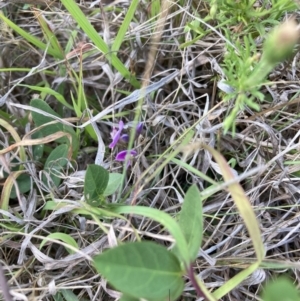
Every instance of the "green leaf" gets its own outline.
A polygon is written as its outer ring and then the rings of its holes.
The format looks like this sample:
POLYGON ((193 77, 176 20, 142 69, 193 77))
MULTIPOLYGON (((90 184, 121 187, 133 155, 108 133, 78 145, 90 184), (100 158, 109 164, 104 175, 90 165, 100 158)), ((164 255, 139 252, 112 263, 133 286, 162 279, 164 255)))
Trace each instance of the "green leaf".
POLYGON ((202 206, 202 201, 200 193, 196 185, 192 185, 188 190, 185 196, 181 211, 179 217, 179 225, 187 242, 190 254, 191 262, 195 260, 197 256, 202 240, 203 227, 202 206))
POLYGON ((137 298, 123 294, 121 298, 120 297, 119 301, 141 301, 139 300, 141 299, 137 298))
POLYGON ((170 300, 174 300, 179 297, 183 289, 184 285, 182 277, 182 271, 177 257, 163 247, 151 242, 136 242, 125 244, 109 250, 101 254, 94 257, 94 264, 98 272, 102 274, 115 288, 127 295, 137 298, 144 298, 148 300, 167 300, 170 295, 170 300))
MULTIPOLYGON (((63 167, 67 165, 68 159, 68 145, 64 144, 57 146, 50 154, 45 163, 44 170, 51 175, 50 176, 50 177, 56 187, 60 184, 61 178, 56 175, 63 169, 63 167)), ((48 186, 48 181, 47 177, 43 174, 43 181, 46 186, 48 186)))
POLYGON ((282 277, 280 278, 279 278, 273 282, 268 284, 264 290, 262 295, 262 299, 265 301, 284 301, 282 300, 291 301, 298 301, 300 300, 300 296, 299 292, 289 279, 282 277))
POLYGON ((108 196, 114 194, 119 188, 121 184, 122 180, 122 174, 116 173, 110 173, 109 175, 109 179, 108 184, 104 192, 104 196, 108 196))
POLYGON ((65 301, 62 296, 60 292, 56 293, 53 297, 54 301, 65 301))
POLYGON ((84 184, 84 192, 85 200, 86 198, 88 204, 92 206, 99 206, 104 200, 104 194, 105 190, 107 187, 109 179, 109 174, 107 170, 106 170, 102 167, 98 165, 89 165, 86 172, 84 184))
MULTIPOLYGON (((75 152, 78 149, 79 145, 78 139, 75 132, 71 126, 65 125, 59 122, 56 122, 56 123, 46 126, 40 129, 38 133, 42 133, 43 136, 47 136, 55 133, 61 131, 69 133, 72 137, 72 147, 75 152)), ((54 116, 59 117, 60 117, 47 103, 40 99, 33 99, 30 103, 31 107, 37 108, 54 116)), ((32 112, 32 117, 34 122, 37 127, 53 121, 54 121, 54 119, 35 112, 32 112)), ((57 141, 61 143, 69 144, 69 141, 67 137, 64 137, 57 140, 57 141)))
MULTIPOLYGON (((21 174, 17 179, 16 181, 18 185, 19 192, 22 194, 27 192, 30 191, 31 187, 31 177, 27 174, 21 174)), ((13 186, 11 190, 10 197, 11 198, 15 198, 17 197, 16 190, 15 186, 13 186)))
MULTIPOLYGON (((52 115, 57 117, 61 117, 44 101, 40 99, 32 99, 30 103, 31 107, 37 108, 52 115)), ((40 126, 52 121, 54 121, 54 119, 43 115, 33 111, 32 113, 32 117, 36 126, 40 126)), ((51 125, 46 128, 41 130, 44 134, 46 136, 54 133, 63 129, 63 125, 60 123, 56 123, 52 125, 51 125)))
POLYGON ((63 105, 72 110, 74 110, 73 106, 68 103, 67 102, 64 97, 64 96, 59 93, 56 91, 48 87, 43 87, 35 86, 31 85, 19 84, 19 86, 26 87, 32 90, 36 91, 50 95, 54 97, 63 105))
MULTIPOLYGON (((44 148, 45 148, 44 144, 38 144, 40 145, 36 145, 32 146, 33 152, 33 158, 35 161, 39 161, 43 158, 44 148)), ((36 132, 38 133, 34 133, 32 136, 33 139, 39 139, 43 137, 42 133, 40 132, 36 132)))
POLYGON ((60 290, 60 291, 64 298, 64 300, 69 301, 78 301, 82 299, 78 299, 78 298, 71 290, 67 289, 64 289, 60 290))
MULTIPOLYGON (((188 249, 186 240, 183 234, 181 229, 178 224, 171 216, 164 212, 160 210, 154 208, 138 206, 122 206, 118 205, 116 206, 110 206, 109 211, 116 214, 135 214, 147 217, 152 219, 162 224, 171 234, 174 238, 179 251, 178 257, 186 267, 190 264, 190 257, 188 249)), ((99 210, 99 217, 103 214, 97 207, 94 211, 99 210)))
POLYGON ((111 47, 111 52, 118 52, 126 34, 128 31, 130 24, 131 23, 137 8, 138 4, 139 4, 139 0, 132 0, 125 17, 121 25, 113 43, 111 47))
MULTIPOLYGON (((77 249, 79 249, 77 242, 74 239, 74 238, 67 234, 58 232, 57 232, 49 234, 43 241, 42 241, 40 245, 40 250, 45 244, 45 243, 49 241, 49 239, 55 239, 60 240, 69 245, 77 249)), ((66 249, 70 254, 74 254, 76 252, 71 249, 67 248, 66 249)))
POLYGON ((62 58, 65 54, 62 49, 58 37, 60 36, 55 32, 54 32, 52 26, 51 28, 43 15, 36 11, 35 10, 34 14, 41 28, 42 33, 43 31, 44 38, 47 42, 47 45, 51 46, 57 53, 61 53, 62 58))
POLYGON ((127 79, 135 88, 140 88, 140 84, 136 78, 132 75, 128 69, 112 51, 101 37, 97 31, 92 25, 85 14, 79 7, 74 0, 61 0, 61 2, 81 28, 90 39, 93 43, 104 55, 113 66, 117 70, 119 71, 121 75, 127 79))
POLYGON ((33 35, 29 34, 28 30, 26 31, 22 29, 14 23, 8 18, 5 17, 2 11, 0 13, 0 19, 3 21, 19 35, 32 44, 43 51, 47 51, 47 53, 55 58, 60 59, 64 59, 64 55, 61 52, 54 49, 48 45, 44 43, 38 38, 37 38, 33 35))

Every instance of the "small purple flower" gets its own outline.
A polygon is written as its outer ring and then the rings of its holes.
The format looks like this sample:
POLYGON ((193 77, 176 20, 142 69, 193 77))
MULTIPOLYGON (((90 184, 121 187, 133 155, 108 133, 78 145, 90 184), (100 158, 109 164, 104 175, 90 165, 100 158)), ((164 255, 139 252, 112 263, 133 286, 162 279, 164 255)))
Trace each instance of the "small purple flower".
POLYGON ((123 151, 122 151, 117 154, 115 159, 118 161, 125 161, 127 155, 128 153, 131 157, 135 157, 137 154, 138 153, 134 150, 129 150, 131 151, 125 150, 123 151))
MULTIPOLYGON (((110 135, 111 135, 112 141, 109 145, 110 148, 113 148, 120 142, 124 143, 128 145, 129 139, 129 134, 123 132, 124 127, 124 123, 121 119, 119 122, 118 130, 117 128, 113 128, 113 129, 110 135)), ((132 159, 137 156, 137 151, 133 150, 125 150, 118 153, 115 158, 116 161, 124 162, 125 161, 127 156, 128 156, 127 164, 127 168, 132 163, 132 159)), ((135 132, 135 138, 136 140, 141 133, 142 133, 143 128, 143 124, 144 123, 140 122, 136 125, 135 132)))
POLYGON ((139 136, 141 133, 143 129, 143 123, 142 122, 138 123, 138 124, 136 128, 136 136, 139 136))
POLYGON ((121 138, 120 136, 120 141, 125 142, 123 143, 128 143, 129 141, 129 135, 127 134, 122 134, 121 138))
POLYGON ((112 142, 109 145, 110 148, 114 148, 120 139, 122 131, 124 127, 124 124, 122 120, 119 121, 119 126, 118 130, 115 129, 115 127, 111 133, 112 142))
POLYGON ((130 158, 128 158, 127 167, 132 164, 131 163, 131 162, 134 157, 137 156, 137 152, 134 150, 126 150, 119 152, 116 156, 116 158, 115 156, 116 161, 123 161, 121 162, 125 161, 127 156, 130 158))

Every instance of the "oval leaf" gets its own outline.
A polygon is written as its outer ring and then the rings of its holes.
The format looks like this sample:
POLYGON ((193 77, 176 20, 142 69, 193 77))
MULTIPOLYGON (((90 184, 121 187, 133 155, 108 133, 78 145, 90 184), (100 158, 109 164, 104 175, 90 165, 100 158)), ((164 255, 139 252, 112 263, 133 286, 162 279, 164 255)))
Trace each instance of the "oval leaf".
POLYGON ((119 188, 121 184, 122 178, 122 174, 116 173, 110 173, 109 175, 109 179, 108 184, 104 192, 104 196, 108 196, 114 194, 119 188))
POLYGON ((281 301, 285 300, 292 301, 299 301, 300 299, 300 295, 298 291, 295 286, 291 283, 291 281, 285 278, 279 278, 273 282, 268 284, 265 289, 262 296, 264 301, 281 301))
POLYGON ((182 278, 182 272, 179 261, 176 256, 161 246, 151 242, 136 242, 125 244, 109 250, 101 254, 94 257, 94 264, 98 272, 100 273, 118 290, 129 296, 137 298, 144 298, 148 300, 168 300, 169 296, 171 300, 175 300, 182 292, 184 285, 182 278))
MULTIPOLYGON (((75 152, 78 149, 79 145, 78 139, 76 134, 73 128, 70 126, 57 122, 58 123, 51 124, 40 129, 38 133, 40 133, 44 136, 47 136, 55 133, 61 131, 71 134, 72 138, 72 147, 75 152)), ((50 114, 57 117, 60 117, 47 103, 40 99, 35 99, 31 100, 30 105, 34 107, 50 114)), ((41 126, 47 123, 54 121, 55 119, 43 115, 35 112, 32 112, 32 117, 34 122, 36 126, 41 126)), ((58 139, 58 142, 63 143, 69 144, 69 140, 65 137, 58 139)))
MULTIPOLYGON (((50 174, 51 179, 56 187, 60 184, 61 179, 57 175, 63 168, 67 163, 68 161, 68 145, 64 144, 57 146, 50 154, 45 163, 44 170, 48 173, 50 174)), ((48 186, 48 180, 46 176, 43 176, 43 181, 46 186, 48 186)))
MULTIPOLYGON (((39 161, 43 158, 44 148, 45 148, 44 144, 38 144, 40 145, 36 145, 32 146, 33 152, 33 158, 35 161, 39 161)), ((42 133, 40 132, 36 132, 38 133, 34 133, 32 136, 33 139, 39 139, 43 137, 42 133)))
MULTIPOLYGON (((27 174, 21 174, 17 179, 16 181, 18 185, 19 192, 22 194, 27 192, 31 190, 31 177, 27 174)), ((17 196, 16 190, 15 186, 13 186, 11 191, 10 198, 16 198, 17 196)))
POLYGON ((141 301, 139 300, 141 299, 137 298, 123 294, 119 300, 120 301, 141 301))
POLYGON ((203 229, 202 206, 202 201, 200 193, 196 185, 192 185, 188 190, 185 196, 179 218, 179 225, 187 242, 191 260, 192 262, 196 259, 202 240, 203 229))
POLYGON ((104 169, 104 168, 98 165, 89 165, 86 172, 85 176, 84 187, 84 194, 85 198, 90 205, 93 206, 99 206, 104 200, 104 192, 108 184, 109 176, 109 175, 108 171, 104 169))

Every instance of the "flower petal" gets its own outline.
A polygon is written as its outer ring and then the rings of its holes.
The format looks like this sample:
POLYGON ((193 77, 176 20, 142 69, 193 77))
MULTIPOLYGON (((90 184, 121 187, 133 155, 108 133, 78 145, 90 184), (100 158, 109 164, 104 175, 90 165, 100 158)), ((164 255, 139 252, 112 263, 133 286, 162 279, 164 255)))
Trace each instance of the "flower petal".
POLYGON ((134 150, 129 150, 131 151, 125 150, 120 152, 116 155, 115 159, 118 161, 125 161, 127 154, 130 154, 130 156, 135 157, 137 154, 138 153, 134 150))
POLYGON ((121 135, 121 133, 124 127, 124 124, 122 120, 120 120, 119 123, 119 127, 117 131, 114 128, 113 131, 111 133, 112 141, 109 145, 110 149, 111 148, 115 147, 119 140, 121 135))
POLYGON ((125 143, 128 143, 129 141, 129 135, 127 134, 123 134, 122 136, 121 134, 120 140, 125 143))
POLYGON ((142 122, 138 123, 138 124, 136 128, 136 136, 139 136, 141 133, 143 129, 143 123, 142 122))

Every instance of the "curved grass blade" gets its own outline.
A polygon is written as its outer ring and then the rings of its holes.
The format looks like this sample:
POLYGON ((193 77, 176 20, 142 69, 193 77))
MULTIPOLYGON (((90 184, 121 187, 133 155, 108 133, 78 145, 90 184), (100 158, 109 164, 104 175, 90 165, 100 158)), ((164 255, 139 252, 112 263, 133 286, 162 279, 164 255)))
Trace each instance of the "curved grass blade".
POLYGON ((112 53, 108 46, 100 36, 84 14, 80 9, 74 0, 60 0, 79 25, 99 50, 110 60, 112 64, 120 73, 123 76, 136 88, 140 88, 140 84, 138 81, 129 71, 124 65, 118 58, 115 53, 112 53))
MULTIPOLYGON (((228 189, 237 207, 240 214, 244 220, 246 226, 252 241, 256 253, 257 261, 249 266, 245 269, 240 272, 228 281, 221 287, 212 294, 218 299, 222 297, 228 293, 236 287, 252 273, 259 268, 260 264, 265 256, 265 253, 260 231, 253 209, 243 189, 239 183, 235 182, 235 183, 228 185, 228 189)), ((208 145, 202 144, 202 147, 207 150, 211 153, 218 164, 222 173, 223 177, 225 181, 229 181, 234 180, 234 176, 230 168, 222 155, 208 145)))
POLYGON ((181 229, 175 220, 170 216, 164 212, 158 210, 153 208, 136 206, 115 206, 110 208, 110 211, 120 214, 135 214, 147 217, 152 219, 160 223, 167 228, 176 241, 176 244, 179 251, 181 260, 182 260, 187 268, 190 262, 190 257, 188 248, 186 240, 183 234, 181 229))
POLYGON ((61 52, 54 49, 45 44, 35 37, 31 35, 27 32, 22 29, 10 20, 4 16, 4 15, 1 11, 0 14, 0 19, 1 19, 10 27, 30 43, 37 47, 38 48, 44 51, 47 51, 47 53, 55 58, 59 59, 63 59, 64 58, 61 52))

